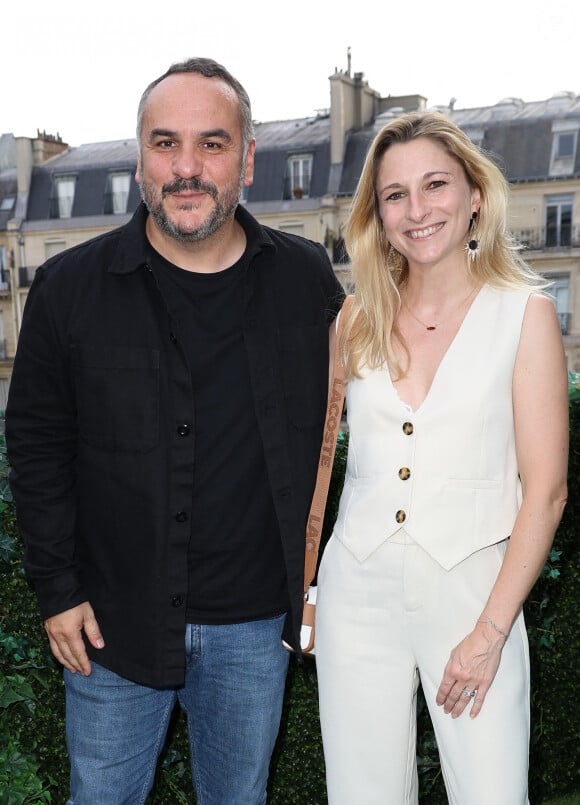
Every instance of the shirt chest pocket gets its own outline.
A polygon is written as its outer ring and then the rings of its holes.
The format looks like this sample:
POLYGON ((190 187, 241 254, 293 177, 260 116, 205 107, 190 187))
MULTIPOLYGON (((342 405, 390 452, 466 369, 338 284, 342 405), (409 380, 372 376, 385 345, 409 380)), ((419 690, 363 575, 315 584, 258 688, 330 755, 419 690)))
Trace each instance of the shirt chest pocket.
POLYGON ((160 354, 158 350, 137 347, 78 345, 72 345, 71 352, 76 396, 79 433, 81 440, 98 447, 114 451, 147 452, 158 444, 159 434, 160 354))

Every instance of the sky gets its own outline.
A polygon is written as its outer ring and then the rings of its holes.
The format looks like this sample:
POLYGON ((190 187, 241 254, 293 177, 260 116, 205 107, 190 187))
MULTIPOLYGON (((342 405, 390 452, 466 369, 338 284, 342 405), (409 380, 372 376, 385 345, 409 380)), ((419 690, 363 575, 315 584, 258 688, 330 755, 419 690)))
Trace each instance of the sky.
POLYGON ((70 145, 134 137, 137 103, 146 84, 163 73, 171 63, 193 56, 208 56, 224 64, 245 86, 252 101, 254 120, 265 121, 307 117, 329 106, 329 76, 337 70, 347 70, 347 49, 351 51, 351 73, 362 72, 369 85, 383 96, 417 94, 425 96, 429 106, 446 105, 454 97, 456 109, 493 104, 508 96, 528 101, 545 99, 562 90, 580 94, 579 26, 580 4, 577 0, 494 0, 466 3, 459 0, 289 0, 283 4, 273 0, 70 0, 49 3, 43 0, 5 0, 0 11, 0 76, 0 132, 33 138, 38 130, 59 136, 70 145))

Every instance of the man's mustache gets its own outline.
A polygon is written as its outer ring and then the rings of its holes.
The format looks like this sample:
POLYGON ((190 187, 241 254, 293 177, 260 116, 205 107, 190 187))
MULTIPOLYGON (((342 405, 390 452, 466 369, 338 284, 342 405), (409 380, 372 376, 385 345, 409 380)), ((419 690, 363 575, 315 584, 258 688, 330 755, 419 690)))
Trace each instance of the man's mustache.
POLYGON ((169 195, 184 192, 203 192, 208 194, 215 200, 217 200, 218 193, 215 185, 201 181, 199 178, 194 177, 188 180, 182 179, 177 179, 171 183, 166 184, 162 186, 162 199, 169 195))

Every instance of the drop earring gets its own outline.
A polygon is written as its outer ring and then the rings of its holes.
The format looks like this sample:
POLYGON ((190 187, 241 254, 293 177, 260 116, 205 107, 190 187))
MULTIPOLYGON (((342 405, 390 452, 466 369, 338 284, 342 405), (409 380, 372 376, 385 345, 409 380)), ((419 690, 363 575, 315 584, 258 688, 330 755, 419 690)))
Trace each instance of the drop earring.
POLYGON ((470 221, 469 228, 469 234, 470 238, 466 244, 465 248, 470 262, 474 261, 479 252, 479 240, 474 236, 475 234, 476 223, 478 216, 478 211, 473 211, 470 221))

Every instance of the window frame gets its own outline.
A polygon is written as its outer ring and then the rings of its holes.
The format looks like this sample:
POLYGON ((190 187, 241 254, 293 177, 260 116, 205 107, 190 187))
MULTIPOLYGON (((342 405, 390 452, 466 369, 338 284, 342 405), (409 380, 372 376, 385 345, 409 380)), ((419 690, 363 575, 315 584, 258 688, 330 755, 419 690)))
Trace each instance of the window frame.
POLYGON ((571 246, 574 209, 574 194, 559 194, 559 195, 544 196, 545 248, 559 248, 571 246), (556 217, 555 226, 550 224, 549 218, 551 209, 556 209, 556 217), (568 214, 569 211, 569 221, 563 221, 563 214, 568 214))
POLYGON ((312 152, 290 153, 287 158, 286 169, 286 191, 284 195, 284 199, 307 199, 311 196, 314 156, 312 152), (307 165, 307 171, 304 170, 307 165))
POLYGON ((552 144, 550 160, 550 176, 569 176, 573 175, 575 166, 578 143, 578 135, 580 124, 576 121, 555 121, 552 126, 552 144), (562 153, 562 145, 567 137, 572 137, 570 153, 562 153))
POLYGON ((127 169, 123 170, 113 170, 108 173, 104 209, 105 214, 118 215, 123 215, 127 214, 131 187, 132 172, 127 169), (122 190, 115 190, 114 186, 115 180, 122 178, 126 183, 126 189, 122 190), (120 204, 118 202, 120 199, 125 202, 120 204), (122 197, 123 192, 125 196, 123 200, 122 197))
POLYGON ((71 173, 65 174, 56 174, 53 176, 50 202, 50 217, 56 219, 68 219, 73 217, 73 213, 78 175, 71 173), (60 188, 67 186, 72 187, 72 193, 66 195, 60 192, 60 188))

